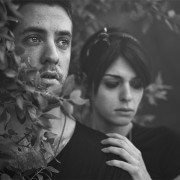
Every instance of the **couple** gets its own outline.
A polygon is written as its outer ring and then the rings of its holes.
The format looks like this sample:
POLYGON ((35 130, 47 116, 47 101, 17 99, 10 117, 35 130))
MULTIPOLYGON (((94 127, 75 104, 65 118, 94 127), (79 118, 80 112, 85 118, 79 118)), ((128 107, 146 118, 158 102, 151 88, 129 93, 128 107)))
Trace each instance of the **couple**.
MULTIPOLYGON (((106 131, 99 129, 98 124, 94 124, 94 128, 104 133, 101 133, 85 126, 74 120, 62 113, 59 106, 50 110, 49 113, 59 118, 57 119, 50 119, 51 127, 50 131, 57 135, 55 147, 57 154, 56 158, 60 163, 54 159, 48 163, 60 171, 58 174, 54 174, 53 179, 76 179, 80 180, 103 179, 119 179, 150 180, 151 178, 147 171, 141 154, 128 139, 116 134, 108 134, 109 138, 105 135, 106 131), (131 148, 130 153, 128 150, 124 142, 128 144, 131 148), (121 142, 122 146, 120 148, 117 142, 121 142), (124 156, 119 152, 125 152, 124 156), (124 147, 125 151, 121 151, 124 147)), ((25 50, 21 56, 22 59, 30 58, 31 65, 39 69, 41 80, 46 87, 50 87, 56 85, 63 84, 67 76, 70 60, 73 25, 72 24, 72 15, 70 2, 67 0, 48 1, 44 0, 31 1, 21 0, 14 0, 14 2, 20 5, 18 10, 22 15, 23 19, 16 24, 13 28, 13 32, 15 37, 15 44, 17 48, 24 48, 25 50)), ((84 70, 87 75, 90 87, 94 92, 94 105, 98 107, 102 102, 104 96, 96 96, 99 87, 104 94, 110 89, 114 89, 119 86, 119 76, 123 85, 126 81, 124 88, 128 88, 122 94, 124 93, 122 101, 128 103, 132 97, 128 90, 129 83, 137 97, 138 97, 131 116, 134 116, 142 96, 144 88, 149 84, 149 76, 146 72, 145 62, 140 62, 141 68, 134 71, 134 65, 126 62, 126 57, 121 57, 111 64, 111 62, 107 62, 106 67, 100 72, 100 76, 94 77, 97 75, 96 71, 96 63, 89 64, 88 60, 96 60, 96 56, 98 50, 104 52, 110 43, 108 31, 104 30, 97 36, 95 41, 88 46, 87 50, 81 54, 85 53, 84 57, 84 70), (130 71, 129 75, 126 70, 124 74, 112 75, 115 70, 118 73, 117 67, 130 71), (103 49, 97 49, 98 45, 100 48, 102 44, 103 49), (141 75, 136 78, 136 73, 141 75), (145 73, 146 76, 140 73, 145 73)), ((129 46, 135 54, 140 51, 137 40, 128 35, 124 34, 119 36, 130 44, 129 46), (132 46, 137 47, 134 51, 132 46)), ((133 124, 128 122, 128 126, 126 126, 124 135, 129 134, 133 124)), ((119 32, 115 32, 113 38, 117 38, 119 32)), ((137 58, 139 62, 143 59, 137 58)), ((122 45, 122 49, 127 48, 122 45)), ((117 41, 114 45, 117 46, 117 41)))

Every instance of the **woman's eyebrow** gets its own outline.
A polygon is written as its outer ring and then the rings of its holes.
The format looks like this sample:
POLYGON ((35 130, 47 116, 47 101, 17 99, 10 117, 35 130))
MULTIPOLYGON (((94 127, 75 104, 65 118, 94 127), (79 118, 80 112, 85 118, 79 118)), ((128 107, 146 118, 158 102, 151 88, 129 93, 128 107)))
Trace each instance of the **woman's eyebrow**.
POLYGON ((121 78, 121 76, 113 74, 105 74, 104 77, 110 77, 117 78, 117 79, 121 78))

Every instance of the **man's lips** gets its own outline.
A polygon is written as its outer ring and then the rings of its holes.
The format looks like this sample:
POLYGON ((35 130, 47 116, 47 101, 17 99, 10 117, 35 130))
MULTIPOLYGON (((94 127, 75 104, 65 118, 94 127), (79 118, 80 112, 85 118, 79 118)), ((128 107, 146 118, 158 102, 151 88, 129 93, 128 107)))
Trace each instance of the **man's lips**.
POLYGON ((51 79, 49 80, 55 79, 59 81, 60 79, 60 78, 59 74, 55 71, 44 71, 46 72, 42 72, 40 75, 41 78, 44 79, 51 79))
POLYGON ((50 85, 55 85, 56 83, 56 85, 60 83, 62 79, 62 75, 61 77, 56 71, 44 71, 46 72, 42 72, 40 75, 42 83, 43 83, 49 86, 50 85))

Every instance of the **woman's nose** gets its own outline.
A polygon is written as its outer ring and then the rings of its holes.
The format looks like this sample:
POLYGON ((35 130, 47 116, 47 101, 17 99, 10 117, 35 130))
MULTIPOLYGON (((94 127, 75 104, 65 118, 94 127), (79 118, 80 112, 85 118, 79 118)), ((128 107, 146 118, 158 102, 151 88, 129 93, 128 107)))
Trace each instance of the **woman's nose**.
POLYGON ((48 63, 53 64, 57 64, 59 60, 58 51, 56 44, 55 45, 54 41, 50 41, 49 43, 48 41, 44 48, 44 55, 42 59, 42 63, 41 61, 42 64, 48 63))
POLYGON ((131 88, 129 84, 124 84, 120 92, 120 96, 119 94, 120 98, 120 100, 123 101, 131 101, 132 97, 132 95, 131 88))

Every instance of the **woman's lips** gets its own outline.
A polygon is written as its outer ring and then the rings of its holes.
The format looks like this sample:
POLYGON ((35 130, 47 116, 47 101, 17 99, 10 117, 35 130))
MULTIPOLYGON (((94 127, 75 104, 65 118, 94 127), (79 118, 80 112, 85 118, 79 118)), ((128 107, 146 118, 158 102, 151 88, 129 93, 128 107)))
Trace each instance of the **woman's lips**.
POLYGON ((119 108, 121 109, 115 109, 116 112, 121 115, 132 115, 134 111, 133 109, 123 108, 119 108))

